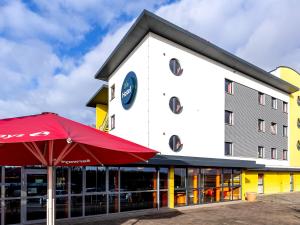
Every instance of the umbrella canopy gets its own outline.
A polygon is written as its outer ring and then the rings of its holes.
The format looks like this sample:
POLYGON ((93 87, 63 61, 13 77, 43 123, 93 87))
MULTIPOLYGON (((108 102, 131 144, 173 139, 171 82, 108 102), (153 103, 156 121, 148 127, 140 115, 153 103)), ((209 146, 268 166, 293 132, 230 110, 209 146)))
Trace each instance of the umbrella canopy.
POLYGON ((65 118, 53 113, 43 113, 36 115, 0 120, 0 165, 10 165, 17 166, 34 165, 57 166, 74 166, 95 165, 99 164, 104 165, 124 164, 145 161, 153 156, 158 152, 145 147, 87 126, 65 118))

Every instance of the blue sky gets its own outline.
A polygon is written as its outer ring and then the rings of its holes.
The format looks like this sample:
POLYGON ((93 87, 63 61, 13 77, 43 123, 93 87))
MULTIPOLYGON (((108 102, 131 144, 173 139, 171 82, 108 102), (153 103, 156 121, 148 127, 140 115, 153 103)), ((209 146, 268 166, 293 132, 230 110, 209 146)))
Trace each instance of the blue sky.
POLYGON ((94 123, 94 110, 84 106, 87 101, 101 85, 101 81, 93 79, 95 73, 99 68, 143 9, 147 9, 166 19, 255 64, 268 71, 273 69, 280 65, 286 65, 300 71, 300 13, 300 2, 296 0, 185 0, 178 1, 160 0, 135 1, 131 0, 29 0, 25 1, 11 0, 0 0, 0 118, 39 113, 45 111, 53 111, 70 118, 89 124, 94 123))

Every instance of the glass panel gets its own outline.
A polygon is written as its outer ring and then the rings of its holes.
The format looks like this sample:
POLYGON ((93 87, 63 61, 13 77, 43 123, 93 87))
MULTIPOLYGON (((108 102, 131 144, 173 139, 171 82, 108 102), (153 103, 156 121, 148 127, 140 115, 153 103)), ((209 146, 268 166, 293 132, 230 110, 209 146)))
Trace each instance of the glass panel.
POLYGON ((45 174, 28 174, 27 177, 27 196, 42 196, 47 195, 47 175, 45 174))
POLYGON ((83 181, 82 174, 82 167, 71 167, 71 193, 74 194, 78 194, 82 193, 82 179, 83 181))
POLYGON ((21 168, 19 167, 6 167, 5 170, 5 196, 8 197, 20 197, 21 193, 21 168))
POLYGON ((240 185, 241 180, 240 176, 241 172, 240 170, 233 170, 233 185, 236 186, 240 185))
POLYGON ((66 167, 57 167, 56 170, 56 195, 63 195, 68 194, 68 168, 66 167))
POLYGON ((40 197, 42 198, 37 198, 27 199, 27 220, 34 220, 45 219, 46 217, 46 209, 47 201, 46 197, 40 197))
POLYGON ((174 200, 175 206, 182 206, 186 205, 186 191, 184 190, 175 190, 174 193, 174 200))
POLYGON ((119 200, 118 195, 112 194, 114 195, 109 195, 109 213, 115 213, 119 211, 118 209, 119 205, 119 200))
POLYGON ((220 189, 221 176, 220 169, 203 169, 202 171, 204 178, 204 193, 203 200, 205 203, 214 202, 219 202, 221 197, 221 187, 220 189))
POLYGON ((199 204, 199 190, 197 189, 189 189, 188 192, 188 205, 192 205, 199 204))
POLYGON ((118 171, 118 167, 110 167, 109 170, 109 191, 112 192, 118 192, 119 188, 119 180, 118 171))
POLYGON ((224 201, 228 201, 232 200, 232 188, 230 186, 226 186, 222 188, 224 189, 223 190, 222 195, 224 196, 222 196, 224 201))
POLYGON ((106 169, 105 167, 87 166, 86 169, 86 192, 104 192, 106 188, 105 189, 106 173, 106 169))
POLYGON ((81 217, 82 215, 82 206, 83 208, 82 200, 82 196, 72 196, 71 199, 71 217, 81 217))
POLYGON ((160 173, 160 189, 168 189, 168 168, 161 168, 159 169, 160 173))
POLYGON ((125 193, 121 194, 121 211, 128 211, 141 209, 156 208, 157 206, 157 202, 156 200, 157 196, 156 192, 141 192, 137 193, 125 193))
POLYGON ((241 198, 241 187, 233 187, 233 198, 231 199, 236 200, 240 200, 241 198))
POLYGON ((177 189, 182 188, 186 188, 186 169, 184 168, 175 168, 174 171, 174 188, 177 189))
POLYGON ((20 223, 20 200, 6 200, 5 203, 5 224, 13 224, 20 223))
POLYGON ((66 197, 57 197, 56 200, 56 217, 57 219, 64 218, 68 218, 68 198, 66 197))
POLYGON ((193 168, 189 168, 188 171, 188 188, 191 189, 195 189, 199 188, 199 178, 200 172, 199 174, 199 169, 193 168))
POLYGON ((106 213, 106 195, 102 194, 103 195, 91 195, 85 196, 85 215, 87 216, 91 215, 104 214, 106 213))
POLYGON ((168 205, 168 191, 160 191, 160 207, 167 207, 168 205))
POLYGON ((156 190, 157 188, 157 173, 155 168, 141 167, 122 167, 120 168, 121 176, 121 191, 132 191, 151 190, 156 190))

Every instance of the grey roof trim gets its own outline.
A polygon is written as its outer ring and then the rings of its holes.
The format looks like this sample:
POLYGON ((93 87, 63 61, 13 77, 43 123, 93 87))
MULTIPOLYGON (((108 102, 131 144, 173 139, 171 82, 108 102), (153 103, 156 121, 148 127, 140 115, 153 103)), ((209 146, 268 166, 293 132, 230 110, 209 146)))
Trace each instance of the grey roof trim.
POLYGON ((97 106, 95 105, 99 103, 100 102, 96 102, 96 100, 97 96, 101 93, 100 92, 104 91, 104 89, 108 89, 108 85, 107 84, 103 84, 100 88, 90 99, 86 104, 87 107, 91 107, 95 108, 97 106))
MULTIPOLYGON (((251 168, 253 169, 264 168, 265 165, 258 164, 254 161, 242 160, 226 159, 208 158, 192 157, 178 156, 158 155, 148 160, 147 166, 148 165, 157 166, 181 166, 202 167, 217 167, 238 168, 251 168)), ((144 165, 146 163, 138 163, 132 165, 139 165, 143 164, 144 165)))
POLYGON ((278 167, 280 168, 276 167, 278 168, 270 167, 264 167, 266 168, 252 169, 248 169, 251 171, 258 171, 267 172, 271 171, 276 172, 300 172, 300 168, 294 168, 284 167, 286 168, 278 167))
POLYGON ((233 69, 241 72, 253 78, 270 85, 284 92, 291 93, 298 91, 299 88, 277 77, 272 75, 264 70, 234 55, 201 38, 196 35, 177 26, 146 10, 144 10, 108 58, 102 66, 96 73, 95 78, 102 80, 107 81, 109 77, 121 63, 131 52, 138 44, 147 33, 152 32, 185 47, 223 64, 233 69))

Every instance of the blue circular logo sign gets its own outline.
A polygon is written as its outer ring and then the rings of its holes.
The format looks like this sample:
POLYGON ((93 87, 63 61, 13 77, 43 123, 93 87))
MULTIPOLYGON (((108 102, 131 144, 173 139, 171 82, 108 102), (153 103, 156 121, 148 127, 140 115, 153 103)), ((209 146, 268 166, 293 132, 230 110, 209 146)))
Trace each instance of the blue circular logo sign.
POLYGON ((124 109, 129 109, 132 105, 135 99, 136 94, 137 90, 137 78, 135 73, 131 71, 126 76, 123 82, 122 88, 121 91, 121 99, 122 105, 124 109))

